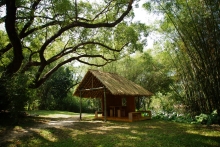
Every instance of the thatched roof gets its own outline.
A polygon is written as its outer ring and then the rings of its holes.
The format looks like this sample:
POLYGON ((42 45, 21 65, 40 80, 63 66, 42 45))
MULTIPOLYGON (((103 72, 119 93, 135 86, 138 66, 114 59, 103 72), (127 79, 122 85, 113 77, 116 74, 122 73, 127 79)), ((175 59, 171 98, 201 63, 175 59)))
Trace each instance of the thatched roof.
POLYGON ((88 90, 88 89, 104 87, 106 88, 106 92, 107 94, 118 95, 137 96, 149 96, 153 94, 147 90, 131 81, 130 81, 123 77, 113 73, 104 72, 96 70, 89 70, 84 77, 82 81, 77 88, 74 94, 76 96, 80 96, 80 90, 83 89, 87 89, 87 91, 83 91, 82 93, 82 97, 93 98, 101 98, 103 95, 103 89, 95 90, 88 90))

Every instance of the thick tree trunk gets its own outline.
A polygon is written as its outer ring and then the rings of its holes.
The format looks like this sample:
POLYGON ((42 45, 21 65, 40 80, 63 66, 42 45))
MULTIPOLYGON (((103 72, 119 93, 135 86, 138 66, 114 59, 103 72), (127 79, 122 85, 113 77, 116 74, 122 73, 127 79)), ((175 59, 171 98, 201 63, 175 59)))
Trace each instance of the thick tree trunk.
POLYGON ((17 33, 15 24, 16 22, 16 11, 17 9, 15 4, 16 2, 16 0, 7 0, 6 3, 6 12, 5 27, 9 38, 13 48, 13 59, 12 61, 7 67, 5 74, 10 77, 20 69, 22 62, 23 58, 24 58, 22 54, 22 47, 20 39, 17 33))

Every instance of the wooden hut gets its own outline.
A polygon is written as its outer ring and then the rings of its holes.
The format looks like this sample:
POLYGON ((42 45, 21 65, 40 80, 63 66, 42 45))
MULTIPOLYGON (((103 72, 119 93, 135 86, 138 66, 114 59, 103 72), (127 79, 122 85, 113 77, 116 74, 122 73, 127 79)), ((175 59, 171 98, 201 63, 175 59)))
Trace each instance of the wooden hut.
MULTIPOLYGON (((135 112, 135 98, 139 96, 145 96, 147 97, 152 95, 153 94, 140 86, 131 81, 130 81, 123 77, 113 73, 104 72, 96 70, 88 70, 88 71, 79 85, 74 93, 75 96, 86 98, 100 98, 102 102, 102 111, 96 111, 95 114, 95 119, 111 120, 132 121, 137 120, 150 119, 151 115, 150 111, 135 112), (148 115, 147 117, 143 117, 140 113, 147 113, 148 115), (97 117, 99 113, 101 113, 101 117, 97 117)), ((81 108, 80 110, 80 120, 81 118, 81 108)))

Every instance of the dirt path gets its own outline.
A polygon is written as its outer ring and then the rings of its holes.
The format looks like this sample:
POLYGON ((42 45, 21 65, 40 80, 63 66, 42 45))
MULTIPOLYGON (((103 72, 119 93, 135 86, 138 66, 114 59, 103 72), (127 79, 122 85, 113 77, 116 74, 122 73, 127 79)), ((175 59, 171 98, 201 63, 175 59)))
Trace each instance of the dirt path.
POLYGON ((0 132, 3 131, 4 133, 4 134, 0 136, 0 144, 4 142, 10 142, 15 140, 20 137, 28 135, 32 135, 33 132, 40 132, 41 129, 54 127, 55 128, 59 128, 74 125, 73 123, 75 122, 79 122, 79 116, 74 116, 62 115, 57 116, 53 116, 48 118, 45 117, 44 121, 41 121, 39 124, 31 126, 32 127, 25 127, 17 126, 5 129, 6 130, 0 130, 0 132))

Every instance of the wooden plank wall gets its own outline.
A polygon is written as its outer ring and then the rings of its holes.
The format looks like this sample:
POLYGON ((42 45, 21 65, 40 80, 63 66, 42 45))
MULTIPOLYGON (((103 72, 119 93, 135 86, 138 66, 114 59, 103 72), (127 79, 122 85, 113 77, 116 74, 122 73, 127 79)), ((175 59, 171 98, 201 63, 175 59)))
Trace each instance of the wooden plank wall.
MULTIPOLYGON (((110 116, 110 111, 109 106, 122 106, 122 98, 125 97, 126 99, 126 109, 125 116, 127 117, 129 112, 135 112, 135 97, 133 96, 118 96, 107 94, 106 97, 107 114, 107 116, 110 116)), ((104 112, 104 95, 102 98, 102 111, 104 112)), ((104 113, 103 114, 104 117, 104 113)))
POLYGON ((128 113, 131 112, 135 112, 135 97, 133 96, 128 96, 126 97, 127 103, 126 112, 126 116, 128 116, 128 113))

